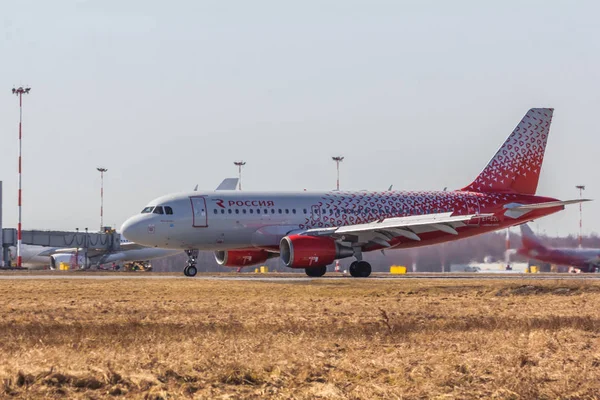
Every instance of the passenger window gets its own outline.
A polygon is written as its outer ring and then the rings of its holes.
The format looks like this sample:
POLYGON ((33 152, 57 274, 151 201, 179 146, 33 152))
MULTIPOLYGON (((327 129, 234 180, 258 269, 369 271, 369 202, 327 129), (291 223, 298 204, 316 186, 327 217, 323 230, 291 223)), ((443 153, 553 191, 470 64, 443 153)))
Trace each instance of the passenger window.
POLYGON ((251 209, 249 210, 250 214, 253 214, 254 211, 255 210, 251 209))
POLYGON ((141 213, 143 214, 147 213, 151 213, 153 211, 154 207, 155 206, 148 206, 150 207, 145 207, 142 211, 141 213))
POLYGON ((214 209, 214 214, 218 214, 218 210, 216 209, 214 209))
POLYGON ((289 209, 285 209, 285 213, 288 214, 289 214, 289 209))
POLYGON ((161 214, 162 216, 163 212, 163 208, 160 206, 157 207, 156 206, 153 212, 155 214, 161 214))
POLYGON ((264 214, 267 214, 268 212, 268 210, 266 209, 264 209, 264 214))
POLYGON ((278 209, 278 213, 281 214, 282 214, 282 209, 278 209))
POLYGON ((224 214, 225 212, 225 210, 223 209, 221 209, 221 214, 224 214))
POLYGON ((231 214, 232 214, 232 209, 228 209, 228 213, 231 214))
POLYGON ((306 214, 307 214, 307 209, 303 209, 303 213, 306 214))
POLYGON ((165 213, 168 215, 173 215, 173 211, 171 207, 169 206, 165 206, 164 209, 165 209, 165 213))
POLYGON ((275 209, 271 209, 271 213, 274 214, 275 214, 275 209))
POLYGON ((246 214, 248 212, 246 211, 248 210, 244 209, 242 210, 243 214, 246 214))
POLYGON ((235 213, 238 214, 239 214, 239 209, 235 209, 235 213))
POLYGON ((294 209, 292 209, 292 213, 295 214, 296 214, 296 210, 294 209))
POLYGON ((260 209, 257 209, 256 212, 258 214, 260 214, 260 209))

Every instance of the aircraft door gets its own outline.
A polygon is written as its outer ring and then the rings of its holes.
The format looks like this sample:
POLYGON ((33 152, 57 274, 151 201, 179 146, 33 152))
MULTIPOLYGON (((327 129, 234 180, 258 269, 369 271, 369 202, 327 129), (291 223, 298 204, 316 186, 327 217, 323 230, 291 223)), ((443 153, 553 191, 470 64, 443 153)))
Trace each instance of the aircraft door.
POLYGON ((318 205, 315 205, 311 206, 311 222, 313 226, 322 226, 321 212, 321 207, 318 205))
POLYGON ((208 227, 207 221, 207 217, 208 213, 207 210, 206 201, 204 197, 190 197, 191 205, 192 209, 193 223, 193 227, 208 227))
MULTIPOLYGON (((467 214, 480 214, 480 208, 478 200, 476 196, 467 196, 466 200, 467 210, 467 214)), ((481 218, 479 217, 475 217, 470 220, 467 223, 468 226, 479 226, 481 222, 481 218)))

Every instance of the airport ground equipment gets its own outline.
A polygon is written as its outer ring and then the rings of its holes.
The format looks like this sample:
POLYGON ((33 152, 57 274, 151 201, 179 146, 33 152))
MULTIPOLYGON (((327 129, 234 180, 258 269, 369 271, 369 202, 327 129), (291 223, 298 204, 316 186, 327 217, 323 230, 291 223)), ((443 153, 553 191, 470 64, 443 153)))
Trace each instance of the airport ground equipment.
MULTIPOLYGON (((85 268, 89 267, 88 253, 94 251, 107 251, 105 252, 118 251, 120 248, 120 236, 117 232, 107 233, 91 233, 87 231, 55 231, 33 230, 22 231, 22 244, 51 247, 56 248, 58 253, 81 252, 85 257, 86 263, 85 268)), ((2 229, 3 244, 3 251, 7 252, 9 247, 17 245, 17 229, 2 229)))
POLYGON ((390 273, 394 275, 400 275, 408 273, 407 272, 407 268, 404 266, 400 266, 394 265, 390 267, 390 273))

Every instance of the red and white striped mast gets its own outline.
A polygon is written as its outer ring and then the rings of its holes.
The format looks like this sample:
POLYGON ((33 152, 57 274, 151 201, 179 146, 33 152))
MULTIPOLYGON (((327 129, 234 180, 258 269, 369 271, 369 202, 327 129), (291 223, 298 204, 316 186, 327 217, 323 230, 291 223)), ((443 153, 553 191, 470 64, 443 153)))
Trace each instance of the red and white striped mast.
POLYGON ((21 249, 22 243, 22 95, 29 93, 31 89, 28 87, 26 88, 20 87, 18 88, 13 88, 11 92, 19 97, 19 128, 18 161, 18 215, 17 238, 17 267, 22 268, 22 253, 21 249))
POLYGON ((507 271, 510 265, 510 228, 506 228, 505 245, 505 268, 507 271))

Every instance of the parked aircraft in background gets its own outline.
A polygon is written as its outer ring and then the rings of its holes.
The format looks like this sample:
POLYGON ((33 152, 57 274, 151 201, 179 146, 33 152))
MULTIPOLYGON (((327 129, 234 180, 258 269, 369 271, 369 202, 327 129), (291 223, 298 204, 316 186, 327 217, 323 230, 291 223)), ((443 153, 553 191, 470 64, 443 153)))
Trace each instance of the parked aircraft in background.
MULTIPOLYGON (((120 250, 112 252, 89 250, 87 256, 89 265, 98 265, 115 263, 136 262, 144 262, 180 253, 182 250, 167 249, 147 247, 131 242, 121 236, 120 250)), ((62 248, 28 245, 23 245, 22 250, 23 266, 28 269, 41 269, 45 268, 58 269, 61 263, 67 263, 73 268, 73 264, 83 267, 86 263, 85 255, 81 249, 71 248, 62 248)), ((9 251, 12 264, 16 259, 16 249, 10 246, 9 251)))
MULTIPOLYGON (((307 275, 315 277, 325 275, 326 267, 337 259, 355 257, 348 271, 355 277, 368 277, 372 266, 362 258, 365 252, 384 249, 398 249, 435 244, 468 237, 513 226, 554 213, 579 200, 562 201, 535 195, 554 109, 539 108, 529 110, 480 175, 465 188, 453 191, 389 191, 373 192, 363 191, 295 192, 291 193, 227 191, 172 194, 152 200, 140 213, 127 220, 122 227, 122 232, 135 242, 148 246, 186 250, 188 258, 184 273, 189 276, 195 276, 197 250, 213 250, 219 265, 237 267, 259 264, 272 257, 280 257, 287 267, 305 269, 307 275)), ((439 167, 449 170, 447 165, 439 167)))
POLYGON ((562 265, 575 267, 579 269, 583 272, 600 272, 600 249, 568 248, 553 248, 545 246, 534 234, 530 227, 525 225, 521 225, 522 241, 522 247, 517 249, 517 253, 525 257, 546 263, 558 265, 562 265))

